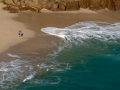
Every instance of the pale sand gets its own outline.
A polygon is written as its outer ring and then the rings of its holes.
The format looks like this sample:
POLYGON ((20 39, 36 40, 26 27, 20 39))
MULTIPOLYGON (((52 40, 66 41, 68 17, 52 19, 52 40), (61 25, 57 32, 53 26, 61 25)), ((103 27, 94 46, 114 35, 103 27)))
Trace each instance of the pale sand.
POLYGON ((3 5, 1 2, 0 4, 0 53, 1 53, 7 50, 8 48, 9 50, 9 47, 14 45, 25 41, 29 39, 30 38, 34 37, 35 33, 34 31, 29 31, 31 30, 26 29, 26 26, 24 24, 13 20, 12 18, 18 16, 18 14, 8 13, 8 11, 4 11, 2 8, 6 5, 3 5), (23 33, 29 33, 25 35, 21 38, 18 38, 18 31, 21 30, 22 30, 23 33))
MULTIPOLYGON (((42 8, 41 13, 31 12, 29 11, 21 12, 18 14, 12 14, 2 10, 1 11, 2 16, 0 16, 1 18, 0 22, 3 24, 0 27, 1 32, 0 34, 0 40, 2 44, 0 44, 0 49, 2 49, 2 51, 7 50, 7 48, 10 53, 29 52, 30 51, 36 51, 45 52, 46 55, 47 54, 51 52, 52 52, 55 47, 51 42, 53 42, 57 43, 61 42, 61 39, 57 37, 48 35, 43 35, 46 33, 41 32, 41 28, 48 27, 56 27, 63 28, 79 22, 88 21, 95 21, 106 22, 111 23, 120 22, 120 12, 114 12, 106 10, 94 11, 93 11, 86 9, 82 9, 78 11, 50 11, 42 8), (25 34, 23 37, 23 38, 18 39, 17 36, 17 32, 21 29, 25 34), (2 31, 4 31, 8 32, 12 34, 9 34, 2 31), (24 41, 27 40, 26 42, 22 43, 20 43, 24 41), (11 46, 12 46, 9 50, 8 48, 11 46), (7 14, 5 17, 4 14, 7 14), (35 36, 32 39, 31 37, 35 36), (28 40, 28 38, 31 38, 31 39, 28 40), (8 46, 8 42, 10 43, 8 46), (10 19, 13 18, 14 20, 10 19), (4 17, 4 18, 2 17, 3 15, 4 17), (22 23, 19 23, 20 21, 22 23), (1 40, 2 37, 3 40, 1 40), (20 24, 23 23, 25 24, 20 24), (40 35, 42 36, 37 36, 40 35), (16 44, 19 43, 21 44, 16 44), (19 22, 17 22, 18 20, 19 22), (3 48, 4 46, 4 50, 3 48), (34 33, 35 32, 37 33, 34 33)), ((0 4, 0 8, 4 6, 0 4)), ((40 53, 43 54, 45 54, 44 53, 40 53)))

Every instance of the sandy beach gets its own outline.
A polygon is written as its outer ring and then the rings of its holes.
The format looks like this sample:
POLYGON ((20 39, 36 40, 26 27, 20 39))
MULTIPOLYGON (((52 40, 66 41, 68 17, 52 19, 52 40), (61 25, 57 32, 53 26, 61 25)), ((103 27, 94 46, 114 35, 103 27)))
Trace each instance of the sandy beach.
MULTIPOLYGON (((62 87, 56 87, 56 86, 65 85, 65 88, 62 89, 73 89, 80 90, 79 84, 85 86, 88 90, 91 86, 100 87, 105 87, 106 90, 106 83, 113 82, 111 79, 115 78, 114 84, 117 80, 119 84, 119 81, 119 70, 118 66, 119 66, 119 42, 119 24, 115 26, 110 24, 120 22, 120 12, 116 11, 102 10, 98 11, 94 11, 87 9, 81 9, 78 11, 50 11, 46 9, 42 9, 40 13, 28 11, 22 11, 18 13, 9 13, 9 11, 4 11, 2 8, 6 5, 0 4, 0 62, 0 87, 2 90, 6 90, 10 89, 17 88, 20 90, 29 90, 25 88, 33 86, 35 89, 30 89, 35 90, 38 84, 38 87, 43 87, 47 88, 43 90, 47 90, 49 87, 47 86, 54 86, 52 90, 56 88, 57 90, 62 87), (67 35, 64 31, 64 29, 61 29, 66 36, 68 36, 64 44, 64 39, 53 35, 50 35, 41 31, 42 28, 50 27, 63 28, 73 25, 80 22, 85 22, 87 21, 97 21, 92 24, 90 22, 86 24, 86 27, 82 26, 84 27, 77 32, 76 26, 72 29, 67 28, 67 35), (18 31, 21 30, 23 34, 22 38, 18 38, 18 31), (99 23, 98 28, 96 22, 104 22, 111 23, 107 25, 104 23, 99 23), (86 39, 84 44, 83 37, 87 37, 87 36, 91 38, 90 40, 86 39), (84 80, 81 83, 82 79, 89 80, 88 83, 84 84, 84 80), (98 41, 91 37, 101 37, 98 41), (113 56, 113 61, 117 61, 116 64, 114 62, 110 62, 110 60, 113 56), (110 69, 114 72, 107 73, 110 69), (107 74, 103 78, 100 76, 104 76, 105 72, 107 74), (101 70, 106 70, 99 74, 101 70), (105 83, 105 85, 103 81, 107 78, 105 83), (114 43, 109 42, 109 41, 115 41, 114 43), (104 42, 107 38, 108 42, 104 42), (94 82, 93 85, 90 81, 94 82), (90 23, 91 27, 88 27, 90 23), (86 29, 86 32, 82 31, 86 29), (103 86, 99 83, 104 84, 103 86), (109 78, 110 74, 112 76, 109 78), (117 74, 118 76, 113 76, 117 74), (79 81, 77 83, 74 81, 79 81), (97 82, 101 80, 102 82, 97 82), (75 30, 75 33, 72 31, 75 30), (113 63, 115 66, 112 66, 113 63), (100 39, 104 39, 103 41, 100 39), (59 76, 63 74, 63 76, 59 76), (112 32, 107 32, 110 31, 112 32), (92 35, 91 33, 92 30, 92 35), (118 43, 117 41, 118 38, 118 43)), ((109 86, 112 87, 111 83, 109 86)), ((61 30, 58 30, 58 34, 59 32, 61 30)), ((81 90, 86 90, 85 88, 81 90)), ((18 89, 14 89, 14 90, 18 90, 18 89)), ((96 88, 93 89, 97 90, 96 88)))
POLYGON ((57 37, 46 34, 42 32, 41 33, 41 28, 50 27, 54 27, 63 28, 79 22, 89 21, 93 21, 106 22, 111 23, 120 22, 120 12, 114 12, 106 10, 94 11, 93 11, 86 9, 81 9, 78 11, 55 11, 55 12, 44 9, 41 10, 41 13, 38 13, 29 11, 25 11, 18 13, 10 13, 7 11, 2 10, 3 4, 0 4, 0 10, 1 14, 0 19, 0 42, 1 40, 0 49, 0 53, 2 53, 6 51, 8 53, 13 53, 26 52, 40 50, 45 51, 46 55, 47 54, 53 51, 53 49, 55 49, 54 45, 50 42, 53 41, 59 44, 61 41, 61 39, 57 37), (18 31, 21 30, 24 34, 25 35, 21 38, 18 38, 18 31), (47 50, 44 50, 45 49, 47 50))
POLYGON ((28 39, 33 37, 35 33, 34 31, 31 31, 25 28, 27 27, 22 23, 12 20, 12 18, 16 17, 18 14, 7 13, 9 12, 7 11, 2 10, 2 8, 6 5, 4 5, 0 3, 0 14, 1 12, 0 19, 0 39, 1 43, 0 44, 0 53, 1 53, 7 50, 12 46, 14 45, 25 41, 28 40, 28 39), (18 32, 19 30, 23 30, 23 33, 30 33, 28 34, 27 34, 23 37, 25 38, 18 38, 18 32))

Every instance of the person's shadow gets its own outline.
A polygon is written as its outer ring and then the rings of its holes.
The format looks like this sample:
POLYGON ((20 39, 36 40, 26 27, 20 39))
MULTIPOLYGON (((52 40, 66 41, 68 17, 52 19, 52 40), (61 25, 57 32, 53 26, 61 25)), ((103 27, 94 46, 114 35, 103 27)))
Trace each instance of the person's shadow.
POLYGON ((22 38, 23 34, 23 32, 21 35, 22 38))

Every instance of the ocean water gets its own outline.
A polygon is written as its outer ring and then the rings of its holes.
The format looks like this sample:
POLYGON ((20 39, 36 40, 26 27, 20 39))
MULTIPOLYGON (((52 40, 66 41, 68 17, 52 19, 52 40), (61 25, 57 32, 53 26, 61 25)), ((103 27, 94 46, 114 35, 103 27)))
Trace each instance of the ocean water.
POLYGON ((0 90, 75 90, 73 89, 80 90, 120 90, 120 23, 111 24, 104 22, 99 22, 90 21, 86 22, 83 22, 77 23, 71 26, 68 26, 64 28, 48 27, 42 29, 43 32, 57 36, 63 38, 64 42, 64 43, 57 46, 58 50, 51 53, 44 58, 40 58, 38 52, 28 52, 26 57, 26 53, 20 53, 15 55, 11 54, 10 53, 2 56, 3 57, 9 56, 10 57, 17 58, 13 61, 9 62, 5 62, 5 60, 3 60, 0 64, 0 90), (41 63, 39 62, 44 61, 41 63))

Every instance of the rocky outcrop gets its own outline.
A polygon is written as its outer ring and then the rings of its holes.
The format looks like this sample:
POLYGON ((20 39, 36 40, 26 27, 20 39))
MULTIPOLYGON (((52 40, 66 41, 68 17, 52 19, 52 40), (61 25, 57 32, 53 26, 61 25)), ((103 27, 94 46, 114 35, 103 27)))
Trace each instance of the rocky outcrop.
POLYGON ((66 9, 67 11, 70 10, 68 11, 73 10, 79 10, 80 8, 79 1, 73 1, 71 2, 67 2, 66 5, 66 9))
POLYGON ((3 0, 0 0, 1 3, 3 0))
POLYGON ((108 8, 110 10, 115 10, 113 11, 118 10, 120 9, 118 8, 120 3, 120 0, 79 0, 79 3, 81 7, 85 8, 89 8, 93 10, 98 10, 108 8))
POLYGON ((58 11, 64 11, 79 10, 81 8, 88 8, 92 10, 99 10, 107 8, 110 10, 117 11, 115 10, 120 10, 120 0, 0 0, 0 2, 4 2, 2 3, 6 4, 6 7, 4 7, 5 10, 9 10, 11 12, 18 12, 24 10, 29 10, 37 12, 41 12, 39 11, 43 8, 49 9, 47 10, 58 11))

